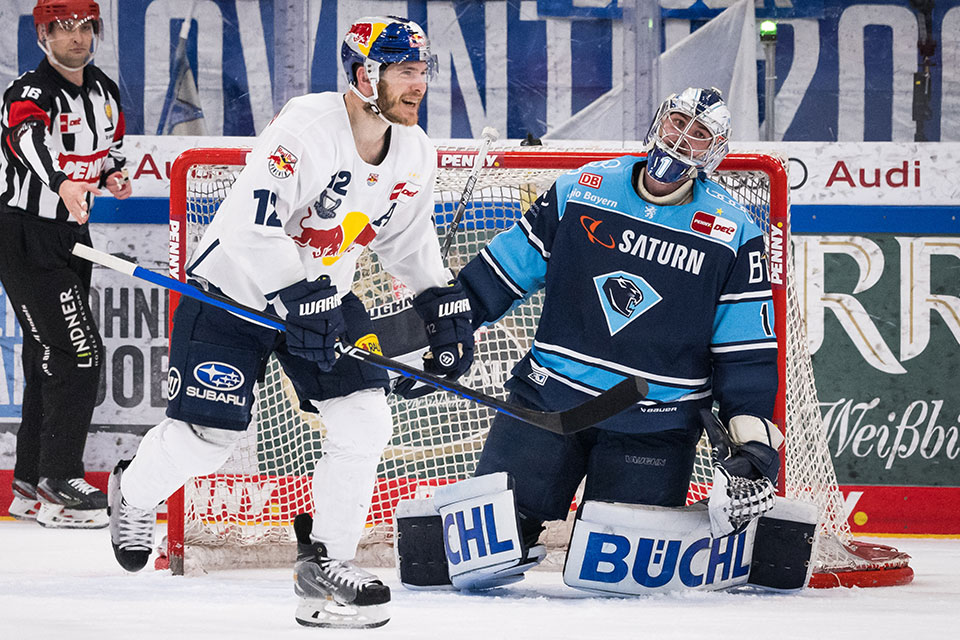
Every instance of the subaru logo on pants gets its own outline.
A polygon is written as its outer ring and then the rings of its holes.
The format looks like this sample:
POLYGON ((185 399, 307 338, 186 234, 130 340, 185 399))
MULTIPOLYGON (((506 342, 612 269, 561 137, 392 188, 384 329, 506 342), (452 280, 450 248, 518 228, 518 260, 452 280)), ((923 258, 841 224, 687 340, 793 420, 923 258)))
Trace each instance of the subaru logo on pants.
POLYGON ((210 361, 199 364, 195 367, 193 373, 195 379, 207 388, 219 391, 230 391, 240 388, 244 382, 244 375, 236 368, 223 362, 210 361))

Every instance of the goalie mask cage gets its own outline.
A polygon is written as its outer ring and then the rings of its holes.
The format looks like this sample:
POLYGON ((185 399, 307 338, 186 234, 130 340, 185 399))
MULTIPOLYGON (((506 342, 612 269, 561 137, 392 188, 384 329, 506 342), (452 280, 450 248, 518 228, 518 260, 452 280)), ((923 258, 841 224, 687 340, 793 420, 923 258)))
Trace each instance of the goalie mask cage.
MULTIPOLYGON (((312 512, 310 481, 314 462, 321 456, 324 427, 320 416, 299 412, 294 390, 272 357, 263 383, 259 385, 253 421, 228 462, 216 474, 194 478, 168 500, 167 558, 173 573, 191 573, 223 567, 257 566, 292 563, 296 552, 291 522, 298 512, 312 512)), ((766 234, 779 348, 779 390, 774 419, 787 435, 779 490, 782 495, 815 503, 821 515, 812 586, 877 586, 907 583, 913 577, 906 555, 886 546, 852 541, 820 414, 790 257, 788 185, 784 161, 768 155, 730 154, 714 177, 751 213, 766 234)), ((474 471, 494 411, 440 391, 411 401, 388 397, 395 421, 394 434, 381 459, 366 530, 358 558, 362 564, 392 564, 392 514, 398 499, 428 494, 431 487, 466 478, 474 471)), ((490 149, 447 261, 455 273, 498 232, 512 225, 535 198, 563 172, 628 153, 623 150, 530 148, 490 149)), ((171 170, 170 275, 183 280, 186 261, 245 162, 247 148, 190 149, 176 160, 171 170)), ((478 331, 475 364, 459 382, 505 400, 503 385, 513 364, 525 353, 533 339, 542 298, 539 292, 496 324, 478 331)), ((438 175, 435 193, 437 232, 445 235, 475 158, 476 147, 438 149, 438 175)), ((409 296, 404 286, 379 268, 375 254, 364 251, 353 287, 369 309, 409 296)), ((702 439, 688 497, 689 502, 707 497, 712 476, 708 444, 702 439)), ((569 522, 551 525, 546 534, 547 545, 561 550, 569 538, 569 522)), ((178 295, 171 291, 171 322, 178 295)))

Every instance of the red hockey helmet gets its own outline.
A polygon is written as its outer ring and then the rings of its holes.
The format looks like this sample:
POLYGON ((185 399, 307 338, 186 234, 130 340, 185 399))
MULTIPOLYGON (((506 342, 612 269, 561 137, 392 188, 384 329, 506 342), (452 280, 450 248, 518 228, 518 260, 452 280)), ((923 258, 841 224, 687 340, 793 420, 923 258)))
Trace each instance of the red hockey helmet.
POLYGON ((33 12, 35 26, 46 25, 54 21, 59 21, 65 23, 70 20, 81 22, 92 20, 98 25, 100 20, 100 10, 97 2, 90 0, 38 0, 33 12))

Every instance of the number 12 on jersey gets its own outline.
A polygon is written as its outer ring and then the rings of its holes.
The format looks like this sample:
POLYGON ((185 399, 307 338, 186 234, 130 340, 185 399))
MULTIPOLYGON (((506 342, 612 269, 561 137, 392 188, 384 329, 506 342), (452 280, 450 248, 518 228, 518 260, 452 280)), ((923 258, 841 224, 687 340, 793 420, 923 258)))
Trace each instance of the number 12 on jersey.
POLYGON ((253 191, 253 196, 258 202, 255 218, 255 224, 263 225, 273 227, 281 227, 282 225, 275 208, 277 197, 276 193, 265 189, 259 189, 253 191))

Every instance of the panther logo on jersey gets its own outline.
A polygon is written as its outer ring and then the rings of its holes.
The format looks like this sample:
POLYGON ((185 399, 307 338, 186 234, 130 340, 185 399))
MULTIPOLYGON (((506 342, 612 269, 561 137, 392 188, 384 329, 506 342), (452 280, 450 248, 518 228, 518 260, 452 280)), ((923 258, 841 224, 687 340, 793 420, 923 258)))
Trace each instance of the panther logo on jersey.
POLYGON ((636 308, 643 300, 643 294, 637 284, 630 280, 622 276, 612 278, 608 278, 602 285, 603 291, 608 301, 613 309, 622 315, 629 318, 633 313, 636 308))
POLYGON ((642 277, 623 271, 618 271, 593 277, 602 309, 611 335, 616 334, 663 299, 642 277))

